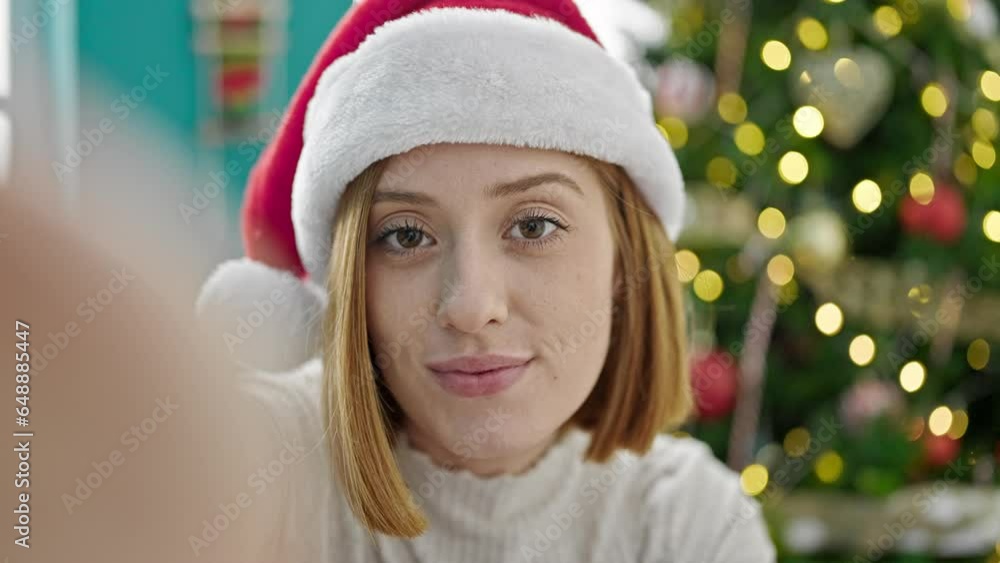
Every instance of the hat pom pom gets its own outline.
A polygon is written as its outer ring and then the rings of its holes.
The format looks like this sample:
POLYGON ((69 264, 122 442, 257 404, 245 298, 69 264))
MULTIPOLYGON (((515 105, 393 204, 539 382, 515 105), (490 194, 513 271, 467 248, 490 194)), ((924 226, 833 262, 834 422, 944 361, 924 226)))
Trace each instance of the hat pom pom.
POLYGON ((320 320, 327 304, 327 297, 317 285, 299 278, 291 272, 276 269, 248 257, 224 262, 215 269, 204 284, 196 303, 196 311, 201 327, 210 338, 219 338, 236 362, 249 367, 269 371, 284 371, 293 369, 318 354, 321 340, 320 320))

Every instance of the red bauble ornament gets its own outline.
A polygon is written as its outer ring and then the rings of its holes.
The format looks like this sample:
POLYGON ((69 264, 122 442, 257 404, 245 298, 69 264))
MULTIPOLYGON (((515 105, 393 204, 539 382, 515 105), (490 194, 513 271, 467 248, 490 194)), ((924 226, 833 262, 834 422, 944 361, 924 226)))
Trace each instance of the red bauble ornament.
POLYGON ((953 461, 958 457, 961 447, 961 442, 946 435, 938 436, 928 432, 923 440, 926 462, 933 467, 941 467, 947 465, 953 461))
POLYGON ((926 235, 941 243, 948 244, 953 243, 960 238, 965 229, 967 216, 964 199, 961 192, 949 184, 938 181, 935 186, 934 195, 930 202, 925 205, 918 202, 909 194, 905 196, 900 207, 900 219, 904 228, 908 233, 926 235))
POLYGON ((732 411, 735 405, 739 384, 739 371, 736 359, 729 353, 720 350, 716 350, 692 360, 691 368, 691 382, 699 419, 710 420, 724 417, 732 411))
POLYGON ((939 241, 949 243, 957 241, 965 230, 966 222, 966 210, 964 198, 960 191, 948 184, 941 183, 936 186, 934 198, 929 205, 934 209, 930 225, 931 234, 939 241))

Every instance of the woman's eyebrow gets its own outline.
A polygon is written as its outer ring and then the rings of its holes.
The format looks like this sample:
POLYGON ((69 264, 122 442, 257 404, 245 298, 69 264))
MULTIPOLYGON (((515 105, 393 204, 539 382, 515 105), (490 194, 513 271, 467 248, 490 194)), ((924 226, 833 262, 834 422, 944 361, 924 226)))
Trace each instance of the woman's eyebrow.
MULTIPOLYGON (((496 199, 512 196, 545 184, 558 184, 567 187, 582 197, 584 196, 582 189, 573 179, 561 173, 551 172, 529 176, 509 182, 502 182, 489 187, 484 192, 489 199, 496 199)), ((374 203, 385 202, 394 202, 433 207, 439 207, 438 202, 431 196, 417 192, 393 190, 385 190, 374 193, 374 203)))

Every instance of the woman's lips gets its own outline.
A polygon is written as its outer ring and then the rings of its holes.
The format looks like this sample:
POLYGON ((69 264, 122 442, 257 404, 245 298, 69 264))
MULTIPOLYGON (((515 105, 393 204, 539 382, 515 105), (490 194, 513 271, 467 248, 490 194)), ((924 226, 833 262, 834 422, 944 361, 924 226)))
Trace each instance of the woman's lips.
POLYGON ((521 378, 531 364, 531 360, 520 365, 504 368, 475 373, 470 373, 455 371, 442 371, 430 370, 437 382, 447 391, 453 394, 464 397, 475 397, 493 395, 501 392, 511 386, 521 378))

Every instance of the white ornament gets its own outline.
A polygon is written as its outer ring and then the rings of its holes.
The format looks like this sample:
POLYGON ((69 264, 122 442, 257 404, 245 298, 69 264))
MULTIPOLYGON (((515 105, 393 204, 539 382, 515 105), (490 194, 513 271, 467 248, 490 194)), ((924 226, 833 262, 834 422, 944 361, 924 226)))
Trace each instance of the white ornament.
POLYGON ((804 554, 813 553, 825 545, 829 535, 827 525, 819 519, 811 517, 802 517, 794 520, 785 528, 784 539, 790 549, 795 552, 804 554))
POLYGON ((978 38, 984 40, 992 39, 996 37, 998 25, 998 18, 996 9, 989 0, 969 0, 969 10, 970 16, 965 23, 969 31, 978 38))

